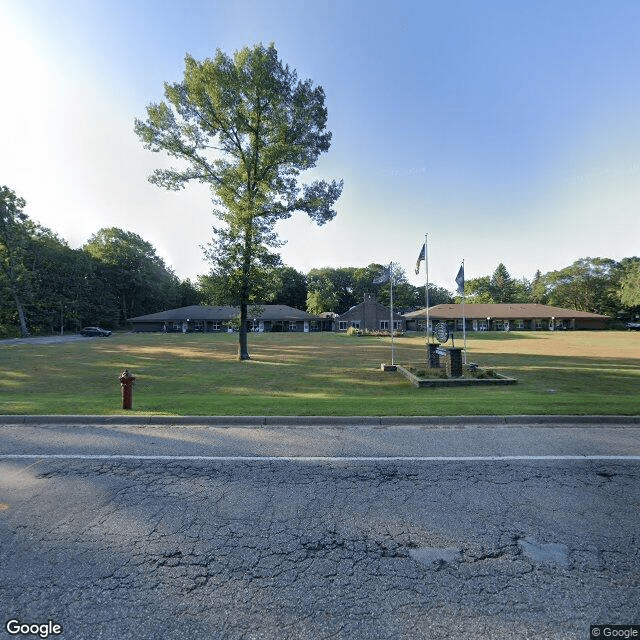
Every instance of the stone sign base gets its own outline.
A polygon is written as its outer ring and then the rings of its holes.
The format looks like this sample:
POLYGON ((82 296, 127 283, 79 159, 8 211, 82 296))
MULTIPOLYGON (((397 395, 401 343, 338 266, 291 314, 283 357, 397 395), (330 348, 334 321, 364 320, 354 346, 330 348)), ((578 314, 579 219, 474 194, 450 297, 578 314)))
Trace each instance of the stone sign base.
POLYGON ((448 378, 458 378, 462 377, 462 348, 451 347, 447 349, 447 354, 445 357, 445 365, 448 378))
POLYGON ((429 368, 440 368, 440 355, 443 350, 438 344, 430 343, 427 346, 427 362, 429 368))
POLYGON ((462 376, 462 348, 449 347, 449 348, 436 344, 431 343, 427 345, 427 360, 429 368, 438 368, 442 365, 440 363, 441 357, 444 361, 444 365, 446 368, 447 376, 451 378, 458 378, 462 376))

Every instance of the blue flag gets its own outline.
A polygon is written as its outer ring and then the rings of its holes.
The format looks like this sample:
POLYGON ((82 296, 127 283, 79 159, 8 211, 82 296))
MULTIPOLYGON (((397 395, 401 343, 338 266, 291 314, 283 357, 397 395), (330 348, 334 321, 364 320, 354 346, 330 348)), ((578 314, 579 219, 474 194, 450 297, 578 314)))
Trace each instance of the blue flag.
POLYGON ((455 281, 458 286, 457 293, 464 294, 464 285, 465 281, 464 274, 464 262, 460 268, 458 273, 455 279, 455 281))
POLYGON ((378 276, 373 280, 373 284, 384 284, 390 280, 390 267, 384 267, 378 276))
POLYGON ((417 275, 419 274, 420 266, 421 261, 426 259, 426 244, 423 243, 423 245, 418 258, 417 263, 416 261, 415 274, 417 275))

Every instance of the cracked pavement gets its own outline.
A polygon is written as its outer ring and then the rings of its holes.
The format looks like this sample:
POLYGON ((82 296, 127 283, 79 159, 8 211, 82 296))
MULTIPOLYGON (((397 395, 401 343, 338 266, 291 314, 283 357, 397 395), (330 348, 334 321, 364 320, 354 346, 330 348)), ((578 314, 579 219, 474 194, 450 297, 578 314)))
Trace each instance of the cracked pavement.
POLYGON ((252 639, 503 639, 542 638, 575 640, 588 638, 590 623, 638 624, 640 595, 640 487, 638 462, 617 460, 449 461, 191 460, 0 460, 0 610, 3 615, 1 637, 9 637, 3 624, 12 617, 29 622, 55 621, 63 626, 61 638, 138 640, 162 638, 252 639))

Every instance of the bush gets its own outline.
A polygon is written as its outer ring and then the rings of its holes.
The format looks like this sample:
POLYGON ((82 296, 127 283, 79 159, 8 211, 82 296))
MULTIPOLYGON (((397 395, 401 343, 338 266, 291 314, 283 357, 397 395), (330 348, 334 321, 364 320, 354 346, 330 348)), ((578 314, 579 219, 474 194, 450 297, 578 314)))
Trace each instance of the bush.
MULTIPOLYGON (((353 336, 380 337, 390 337, 391 333, 387 330, 371 330, 367 329, 363 330, 353 327, 349 327, 346 332, 346 335, 353 336)), ((405 334, 401 331, 394 331, 394 338, 403 337, 405 334)))
POLYGON ((410 372, 419 378, 425 379, 442 378, 447 378, 446 368, 431 368, 421 369, 409 368, 410 372))

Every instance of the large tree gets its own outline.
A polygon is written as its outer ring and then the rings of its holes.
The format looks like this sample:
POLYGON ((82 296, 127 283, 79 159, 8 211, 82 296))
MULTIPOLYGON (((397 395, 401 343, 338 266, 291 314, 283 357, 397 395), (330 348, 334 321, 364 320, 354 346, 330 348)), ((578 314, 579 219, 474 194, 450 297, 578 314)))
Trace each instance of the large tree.
POLYGON ((115 319, 118 324, 125 325, 128 318, 160 310, 164 306, 175 306, 180 303, 179 281, 173 272, 156 253, 155 247, 135 233, 114 227, 101 229, 90 238, 82 249, 98 263, 98 275, 118 299, 119 317, 115 319))
POLYGON ((284 266, 276 272, 278 287, 278 291, 271 301, 274 304, 281 304, 300 309, 304 309, 306 305, 307 295, 307 280, 305 275, 292 267, 284 266))
POLYGON ((490 277, 488 276, 480 276, 482 277, 473 278, 466 280, 464 284, 466 301, 470 303, 495 303, 491 290, 490 277))
POLYGON ((533 281, 531 283, 531 291, 529 301, 533 303, 546 304, 547 298, 546 284, 544 278, 539 268, 534 275, 533 281))
POLYGON ((308 289, 307 298, 307 312, 314 314, 319 314, 325 312, 338 312, 339 297, 332 276, 335 269, 328 268, 312 269, 307 275, 307 285, 308 289))
POLYGON ((27 272, 24 262, 26 254, 26 247, 29 236, 28 228, 30 220, 23 210, 26 205, 25 200, 17 196, 14 191, 3 185, 0 189, 0 273, 4 282, 0 281, 0 286, 4 285, 8 292, 17 312, 22 337, 27 337, 29 333, 24 306, 24 291, 27 272))
POLYGON ((240 273, 239 292, 240 314, 239 359, 249 359, 247 343, 247 308, 255 282, 256 257, 261 246, 279 246, 273 230, 277 220, 288 218, 296 211, 306 212, 317 224, 324 224, 336 215, 333 207, 342 190, 342 181, 317 181, 299 185, 299 173, 314 167, 320 155, 330 148, 331 133, 326 130, 327 113, 324 90, 309 80, 299 81, 296 73, 281 61, 273 44, 266 48, 262 44, 236 52, 232 58, 219 50, 214 58, 199 62, 187 54, 183 82, 165 85, 165 101, 147 106, 147 121, 136 120, 135 131, 147 147, 153 151, 163 151, 182 161, 183 167, 156 170, 149 180, 173 191, 181 188, 194 179, 210 186, 217 206, 214 212, 224 223, 225 235, 219 249, 226 249, 223 258, 236 261, 234 271, 240 273))
POLYGON ((592 258, 588 257, 577 260, 571 265, 560 270, 547 273, 544 277, 549 294, 548 299, 549 304, 577 310, 606 314, 615 317, 620 304, 616 274, 616 261, 606 258, 592 258))
POLYGON ((636 310, 640 308, 640 258, 634 257, 623 259, 619 264, 620 278, 619 295, 622 305, 629 310, 636 310))
MULTIPOLYGON (((199 283, 207 304, 241 306, 245 280, 243 265, 244 244, 233 230, 217 228, 215 240, 203 248, 206 256, 212 265, 210 273, 199 278, 199 283)), ((277 269, 282 266, 280 255, 269 250, 267 242, 257 242, 258 238, 254 236, 255 245, 253 251, 251 266, 251 285, 248 289, 245 301, 249 304, 257 304, 267 301, 276 295, 279 284, 277 269)))
POLYGON ((79 330, 83 324, 107 324, 111 326, 113 299, 104 285, 96 276, 96 265, 90 256, 81 249, 71 249, 66 242, 50 230, 35 225, 28 242, 28 257, 26 263, 29 275, 31 298, 29 306, 30 328, 33 333, 51 333, 61 330, 79 330), (109 304, 101 304, 106 297, 109 304))
POLYGON ((494 302, 499 303, 513 302, 515 297, 516 287, 513 280, 504 264, 500 263, 495 270, 490 279, 489 284, 489 291, 494 302))

